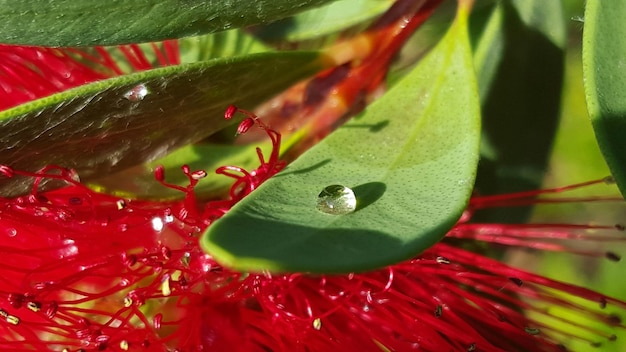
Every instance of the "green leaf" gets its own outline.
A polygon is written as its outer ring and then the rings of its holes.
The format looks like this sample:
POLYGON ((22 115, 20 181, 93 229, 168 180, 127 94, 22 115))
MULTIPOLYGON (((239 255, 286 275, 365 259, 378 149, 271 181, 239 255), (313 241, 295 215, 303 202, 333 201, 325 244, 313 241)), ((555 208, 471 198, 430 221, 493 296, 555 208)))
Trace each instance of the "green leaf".
POLYGON ((182 38, 179 42, 182 63, 204 61, 220 57, 229 57, 264 52, 269 50, 269 48, 242 29, 235 29, 206 35, 182 38))
MULTIPOLYGON (((57 164, 75 169, 84 180, 106 175, 140 163, 158 158, 184 145, 195 142, 225 127, 230 123, 222 118, 225 109, 231 102, 243 106, 253 106, 301 79, 321 69, 325 64, 323 57, 313 52, 291 52, 287 53, 269 53, 161 68, 98 82, 74 89, 0 112, 0 140, 3 149, 0 159, 0 164, 6 164, 17 169, 35 170, 50 164, 57 164), (143 84, 148 93, 142 100, 124 98, 127 93, 143 84)), ((23 178, 4 179, 0 180, 0 191, 3 196, 13 196, 30 190, 30 181, 23 178)))
MULTIPOLYGON (((499 1, 492 9, 485 8, 473 15, 472 24, 482 24, 484 28, 473 28, 480 33, 475 46, 474 57, 482 103, 483 123, 481 152, 482 156, 477 179, 477 188, 484 194, 515 192, 539 188, 546 170, 558 122, 563 81, 566 36, 564 16, 559 1, 527 0, 499 1)), ((514 211, 499 209, 491 210, 486 220, 504 222, 524 222, 531 208, 521 208, 514 211)))
MULTIPOLYGON (((204 35, 182 38, 178 40, 178 51, 181 63, 194 63, 200 61, 206 61, 217 58, 239 56, 270 51, 268 47, 243 30, 238 29, 204 35)), ((100 46, 96 47, 82 47, 77 50, 87 55, 74 55, 75 60, 87 66, 93 67, 94 63, 84 56, 90 56, 101 57, 99 50, 106 50, 123 74, 129 74, 137 72, 135 65, 122 51, 119 46, 100 46)), ((152 68, 162 66, 160 55, 168 50, 165 46, 165 42, 151 42, 149 43, 132 44, 137 46, 152 68)), ((112 76, 117 74, 104 64, 99 64, 96 69, 105 73, 110 72, 112 76)))
POLYGON ((283 41, 296 42, 314 39, 326 36, 360 24, 370 20, 381 14, 390 7, 393 1, 389 0, 338 0, 319 8, 313 9, 299 14, 295 16, 283 19, 255 29, 255 34, 264 40, 269 41, 283 41))
POLYGON ((203 34, 268 22, 290 16, 302 11, 325 3, 332 0, 217 0, 213 1, 199 0, 136 0, 132 1, 120 0, 0 0, 0 42, 4 43, 28 45, 69 46, 109 45, 155 41, 203 34))
POLYGON ((591 118, 598 143, 606 161, 618 185, 622 195, 626 196, 626 77, 624 61, 626 54, 626 43, 623 39, 626 35, 626 27, 623 20, 626 15, 626 2, 618 0, 587 0, 585 12, 585 23, 583 37, 583 70, 588 111, 591 118))
POLYGON ((479 105, 467 33, 466 11, 463 7, 445 38, 407 77, 365 111, 363 115, 348 122, 238 204, 222 218, 211 225, 201 240, 202 247, 224 265, 243 271, 299 271, 321 273, 338 273, 373 269, 412 257, 439 241, 456 222, 464 209, 472 191, 478 155, 479 133, 479 105), (329 215, 316 209, 318 195, 325 187, 334 184, 348 186, 356 192, 357 211, 346 215, 329 215))
MULTIPOLYGON (((164 187, 154 179, 154 171, 157 166, 163 166, 167 182, 181 186, 186 186, 189 182, 187 177, 181 171, 181 165, 186 164, 193 170, 204 170, 208 172, 209 176, 199 181, 198 185, 194 189, 196 196, 203 199, 223 195, 233 183, 233 179, 222 175, 210 174, 220 166, 231 165, 251 170, 259 166, 259 161, 255 150, 257 145, 225 145, 202 143, 183 147, 164 157, 151 162, 136 166, 108 176, 91 181, 88 186, 99 191, 128 198, 165 200, 166 199, 179 199, 185 196, 182 192, 164 187)), ((261 149, 269 156, 270 146, 269 141, 261 149)))

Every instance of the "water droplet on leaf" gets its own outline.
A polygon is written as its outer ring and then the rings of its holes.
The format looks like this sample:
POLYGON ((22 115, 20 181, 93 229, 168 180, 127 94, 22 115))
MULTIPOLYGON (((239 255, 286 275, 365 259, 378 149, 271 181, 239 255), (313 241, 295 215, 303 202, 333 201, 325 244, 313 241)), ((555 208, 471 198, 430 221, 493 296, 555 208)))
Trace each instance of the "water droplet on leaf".
POLYGON ((340 185, 331 185, 324 188, 318 196, 317 205, 318 210, 325 213, 335 215, 342 215, 351 213, 355 211, 357 203, 355 194, 350 188, 340 185))
POLYGON ((143 100, 147 95, 149 92, 147 88, 144 84, 139 84, 131 89, 125 93, 124 94, 124 98, 128 99, 129 101, 136 102, 143 100))

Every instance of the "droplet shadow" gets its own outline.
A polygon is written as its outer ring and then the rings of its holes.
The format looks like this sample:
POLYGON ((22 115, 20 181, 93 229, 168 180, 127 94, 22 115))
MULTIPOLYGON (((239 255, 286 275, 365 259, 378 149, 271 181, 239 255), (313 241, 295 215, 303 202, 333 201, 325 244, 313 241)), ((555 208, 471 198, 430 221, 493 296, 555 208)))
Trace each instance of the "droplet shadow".
POLYGON ((382 197, 386 190, 386 185, 381 182, 370 182, 363 184, 359 185, 352 188, 357 200, 357 205, 355 211, 358 211, 367 207, 375 202, 382 197))

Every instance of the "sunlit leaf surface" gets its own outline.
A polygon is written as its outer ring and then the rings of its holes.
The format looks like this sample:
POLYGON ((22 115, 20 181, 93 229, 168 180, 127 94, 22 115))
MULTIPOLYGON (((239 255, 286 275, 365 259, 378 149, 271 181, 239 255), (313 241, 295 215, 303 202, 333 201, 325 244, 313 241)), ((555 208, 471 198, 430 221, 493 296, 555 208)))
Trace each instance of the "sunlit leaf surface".
POLYGON ((206 1, 202 0, 73 0, 0 0, 0 42, 13 44, 63 46, 110 45, 114 44, 148 42, 202 34, 274 21, 330 1, 326 0, 223 0, 206 1))
POLYGON ((626 56, 626 27, 623 20, 626 15, 626 2, 617 0, 588 0, 585 11, 585 23, 583 41, 583 68, 587 105, 599 146, 620 189, 622 195, 626 195, 626 128, 626 74, 624 60, 626 56))
POLYGON ((389 0, 338 0, 321 7, 304 12, 292 17, 286 18, 256 29, 255 33, 262 38, 269 41, 289 41, 294 42, 314 39, 338 32, 372 19, 384 12, 394 2, 389 0))
MULTIPOLYGON (((225 107, 233 103, 248 107, 254 105, 323 67, 324 61, 318 54, 293 52, 260 54, 232 59, 222 59, 199 63, 167 67, 101 81, 28 103, 0 113, 0 163, 16 168, 34 171, 49 164, 58 164, 75 169, 84 180, 106 175, 140 163, 158 158, 180 147, 197 141, 225 127, 229 122, 222 117, 225 107)), ((0 191, 6 196, 28 192, 31 183, 21 178, 4 179, 0 180, 0 191)))
POLYGON ((329 273, 359 271, 376 268, 411 257, 440 240, 455 223, 465 207, 473 186, 478 155, 479 125, 479 103, 467 34, 466 11, 462 9, 445 38, 410 74, 383 97, 368 108, 363 115, 350 121, 238 204, 222 218, 210 226, 201 241, 203 248, 224 264, 245 271, 253 270, 323 272, 329 273), (343 185, 353 190, 357 198, 356 211, 345 215, 333 215, 317 210, 318 195, 330 185, 343 185))

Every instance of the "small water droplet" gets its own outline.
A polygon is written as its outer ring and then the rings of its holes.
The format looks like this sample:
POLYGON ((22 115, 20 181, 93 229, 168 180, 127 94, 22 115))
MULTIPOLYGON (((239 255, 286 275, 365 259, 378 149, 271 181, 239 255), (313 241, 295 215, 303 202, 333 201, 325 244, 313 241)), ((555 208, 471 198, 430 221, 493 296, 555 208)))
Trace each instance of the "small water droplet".
POLYGON ((351 213, 355 211, 357 202, 355 194, 350 188, 340 185, 331 185, 324 188, 318 196, 317 205, 318 210, 325 213, 335 215, 342 215, 351 213))
POLYGON ((149 92, 147 88, 144 84, 139 84, 128 91, 123 95, 126 99, 133 102, 137 102, 142 100, 146 97, 149 92))
POLYGON ((5 229, 5 232, 8 237, 15 237, 17 234, 17 230, 14 228, 9 228, 5 229))
POLYGON ((151 220, 152 226, 155 231, 159 232, 163 230, 164 226, 163 220, 159 217, 156 217, 151 220))

